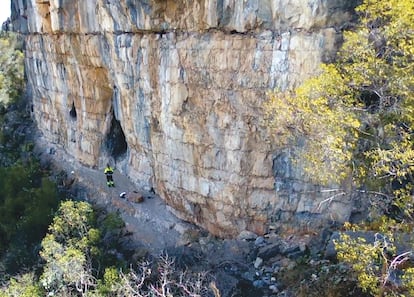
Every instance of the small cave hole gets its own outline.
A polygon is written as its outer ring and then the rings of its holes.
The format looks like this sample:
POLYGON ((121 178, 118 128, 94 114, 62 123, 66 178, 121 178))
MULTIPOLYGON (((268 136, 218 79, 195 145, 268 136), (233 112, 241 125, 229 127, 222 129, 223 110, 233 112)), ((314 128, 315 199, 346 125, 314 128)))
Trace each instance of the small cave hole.
POLYGON ((378 110, 378 109, 380 105, 380 97, 375 93, 371 91, 364 91, 360 94, 360 98, 363 104, 364 104, 368 111, 374 112, 374 111, 378 110))
POLYGON ((71 118, 74 119, 78 118, 77 117, 77 114, 76 109, 73 101, 71 109, 69 113, 71 118))
POLYGON ((116 160, 122 159, 126 155, 128 147, 125 136, 119 121, 115 117, 113 113, 110 129, 105 141, 105 145, 107 150, 111 157, 112 157, 116 160))

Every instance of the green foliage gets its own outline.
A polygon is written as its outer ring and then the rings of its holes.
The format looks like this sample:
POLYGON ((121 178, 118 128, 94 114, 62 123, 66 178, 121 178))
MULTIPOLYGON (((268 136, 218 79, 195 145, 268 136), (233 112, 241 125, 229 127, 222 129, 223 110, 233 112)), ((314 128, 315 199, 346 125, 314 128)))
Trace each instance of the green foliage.
POLYGON ((272 129, 277 143, 282 146, 288 146, 297 141, 304 141, 305 145, 298 152, 304 162, 304 168, 311 180, 325 184, 329 182, 339 182, 349 174, 349 166, 352 160, 353 153, 356 143, 357 128, 361 125, 357 115, 351 112, 349 105, 355 105, 355 100, 350 96, 351 90, 345 83, 337 69, 332 65, 325 65, 322 74, 315 78, 309 79, 293 93, 289 92, 275 92, 269 94, 270 99, 266 105, 268 124, 272 129))
POLYGON ((39 285, 38 285, 33 273, 28 273, 20 276, 16 278, 11 279, 8 286, 5 290, 0 291, 0 297, 41 297, 45 296, 43 291, 39 285))
POLYGON ((116 267, 108 267, 107 269, 106 267, 104 274, 103 279, 99 281, 98 285, 97 290, 103 296, 110 296, 115 294, 120 283, 121 279, 121 275, 116 267))
POLYGON ((19 47, 17 36, 13 33, 9 32, 9 33, 0 37, 0 103, 7 105, 11 102, 15 101, 20 98, 24 88, 24 57, 23 53, 19 47))
POLYGON ((66 201, 61 203, 58 212, 49 228, 49 232, 43 240, 40 255, 46 261, 41 279, 42 286, 50 292, 68 292, 73 290, 82 292, 87 291, 90 286, 94 287, 96 282, 92 272, 92 257, 97 255, 99 251, 98 245, 100 240, 100 234, 96 227, 96 219, 91 205, 85 202, 66 201))
POLYGON ((36 258, 36 246, 40 241, 47 231, 48 226, 52 220, 54 208, 56 210, 58 203, 58 194, 55 184, 46 178, 42 179, 38 165, 28 166, 23 166, 21 163, 11 167, 0 167, 0 173, 2 177, 0 180, 0 213, 0 255, 5 256, 6 250, 10 251, 5 258, 7 269, 11 271, 15 271, 33 263, 36 258))
POLYGON ((348 267, 342 263, 330 263, 322 261, 310 264, 305 262, 303 265, 297 265, 292 269, 278 273, 277 279, 283 287, 286 287, 292 289, 294 297, 332 297, 347 296, 372 297, 369 295, 364 293, 357 285, 356 279, 351 275, 348 267))
POLYGON ((5 266, 6 272, 13 273, 29 267, 38 261, 39 243, 46 233, 59 201, 59 197, 56 185, 46 177, 45 173, 32 153, 33 143, 28 141, 27 131, 33 125, 26 107, 26 102, 23 97, 24 85, 22 44, 19 36, 11 32, 1 32, 0 37, 0 168, 1 177, 0 182, 0 255, 1 264, 5 266))
MULTIPOLYGON (((157 265, 152 266, 148 261, 139 265, 138 269, 121 269, 117 266, 101 267, 105 270, 102 277, 94 267, 95 260, 104 252, 97 247, 103 246, 101 239, 101 234, 96 227, 96 221, 95 213, 90 204, 85 202, 65 201, 61 205, 52 223, 49 228, 49 232, 42 242, 41 256, 45 262, 40 282, 45 290, 57 296, 151 296, 201 296, 200 294, 207 291, 206 283, 209 279, 203 274, 187 274, 175 269, 173 258, 166 256, 162 257, 157 265), (126 275, 121 271, 127 271, 126 275)), ((118 216, 112 215, 102 221, 108 223, 103 229, 107 229, 115 223, 119 225, 118 216)))
MULTIPOLYGON (((103 219, 99 223, 99 230, 105 239, 101 245, 106 251, 117 250, 122 250, 122 247, 118 239, 124 237, 123 231, 125 226, 124 222, 118 213, 109 213, 99 216, 103 219)), ((105 267, 114 265, 121 266, 124 264, 118 259, 114 253, 103 253, 97 260, 105 267)))
POLYGON ((27 135, 23 132, 29 129, 32 123, 24 105, 24 99, 18 102, 13 102, 6 107, 1 104, 0 111, 0 173, 2 177, 0 181, 0 260, 8 273, 14 273, 22 269, 26 269, 38 261, 38 255, 39 243, 46 233, 48 226, 52 220, 54 211, 58 208, 59 196, 56 185, 47 176, 48 172, 41 168, 39 162, 32 154, 33 143, 27 141, 27 135))
POLYGON ((413 237, 403 240, 410 246, 404 251, 398 251, 395 244, 397 233, 411 234, 413 217, 414 147, 413 131, 414 115, 414 0, 392 0, 388 1, 364 0, 356 10, 359 16, 359 23, 351 30, 344 32, 344 42, 335 63, 322 66, 319 76, 305 81, 303 85, 292 91, 271 91, 266 107, 268 123, 276 142, 283 147, 288 147, 296 152, 310 180, 320 184, 340 184, 342 180, 352 176, 352 190, 372 194, 372 205, 380 209, 379 215, 392 207, 396 209, 398 221, 381 218, 364 227, 376 227, 376 242, 368 242, 363 238, 352 238, 344 233, 336 245, 339 260, 349 264, 360 287, 367 292, 376 296, 413 296, 413 265, 406 265, 412 252, 413 237), (395 283, 395 275, 402 274, 399 285, 395 283))
MULTIPOLYGON (((220 295, 214 283, 206 273, 198 273, 184 272, 176 269, 174 259, 167 255, 163 256, 153 264, 148 261, 140 262, 136 268, 132 265, 128 268, 118 265, 102 266, 99 259, 108 255, 100 247, 108 247, 101 239, 101 233, 97 228, 96 211, 86 202, 66 201, 61 203, 47 234, 42 241, 42 249, 40 253, 44 261, 43 272, 37 281, 33 274, 12 279, 0 291, 0 297, 29 296, 55 296, 60 297, 83 296, 93 297, 116 296, 140 297, 145 296, 158 296, 162 297, 179 296, 212 296, 211 292, 213 289, 215 297, 220 295), (102 269, 104 273, 100 275, 98 268, 102 269)), ((104 236, 116 234, 120 237, 121 232, 113 232, 119 227, 124 227, 123 223, 115 213, 103 218, 101 222, 103 226, 100 230, 105 230, 104 236)), ((116 240, 115 236, 110 239, 116 240)))
POLYGON ((380 280, 382 276, 383 267, 385 259, 382 256, 382 247, 378 244, 368 246, 366 239, 362 238, 351 239, 348 235, 344 234, 341 238, 342 241, 337 243, 336 246, 338 253, 338 260, 352 263, 352 267, 356 274, 359 282, 359 286, 365 291, 369 291, 375 295, 378 295, 380 288, 380 280))
POLYGON ((375 1, 365 0, 357 10, 360 15, 360 23, 354 30, 343 33, 345 40, 335 64, 324 65, 319 76, 308 80, 301 86, 293 91, 277 91, 270 93, 267 105, 267 120, 278 144, 293 147, 299 142, 305 142, 301 148, 297 149, 311 180, 322 184, 337 183, 352 174, 356 185, 364 183, 375 185, 384 191, 394 178, 411 178, 413 169, 411 128, 414 118, 414 42, 414 3, 410 0, 375 1), (378 173, 386 173, 388 178, 379 182, 378 173), (392 171, 387 170, 392 165, 392 171))
POLYGON ((118 231, 124 227, 125 225, 124 221, 121 218, 117 213, 110 213, 106 215, 105 215, 101 223, 100 224, 100 228, 103 234, 104 233, 118 231))
MULTIPOLYGON (((358 284, 364 291, 376 296, 411 296, 414 291, 414 280, 413 276, 414 268, 412 266, 410 258, 412 254, 412 227, 405 224, 400 224, 395 221, 383 217, 380 224, 378 230, 375 234, 375 241, 369 242, 366 238, 360 237, 352 237, 346 233, 342 233, 340 239, 335 244, 339 260, 349 264, 355 277, 358 279, 358 284)), ((358 226, 347 225, 347 229, 358 230, 358 226)))

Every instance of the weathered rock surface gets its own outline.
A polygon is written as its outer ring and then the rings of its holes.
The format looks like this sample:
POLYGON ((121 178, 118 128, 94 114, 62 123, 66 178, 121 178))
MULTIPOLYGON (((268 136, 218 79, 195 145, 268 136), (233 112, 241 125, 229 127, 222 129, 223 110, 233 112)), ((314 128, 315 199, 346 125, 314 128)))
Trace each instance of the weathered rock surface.
POLYGON ((341 35, 341 27, 352 19, 351 11, 356 1, 344 0, 249 0, 245 1, 229 0, 166 1, 152 0, 132 1, 92 0, 84 1, 12 0, 12 15, 14 29, 26 34, 26 70, 29 90, 33 100, 33 115, 40 129, 49 141, 60 146, 82 163, 91 167, 103 167, 109 159, 139 186, 156 191, 184 219, 200 225, 219 236, 234 237, 245 229, 263 235, 270 219, 279 223, 300 222, 296 227, 316 227, 327 219, 340 221, 349 218, 351 200, 320 204, 328 197, 304 181, 299 169, 292 166, 288 154, 281 152, 272 144, 262 124, 263 104, 268 90, 293 86, 317 71, 320 62, 332 59, 341 35))

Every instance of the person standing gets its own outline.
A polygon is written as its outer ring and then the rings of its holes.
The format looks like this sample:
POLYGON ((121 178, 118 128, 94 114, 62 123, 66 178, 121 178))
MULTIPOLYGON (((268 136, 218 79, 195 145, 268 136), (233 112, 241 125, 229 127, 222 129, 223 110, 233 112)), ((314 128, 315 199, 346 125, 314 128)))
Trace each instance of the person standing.
POLYGON ((112 167, 108 164, 107 165, 104 171, 104 172, 106 176, 107 182, 107 186, 110 187, 115 187, 113 179, 113 173, 114 171, 112 167))

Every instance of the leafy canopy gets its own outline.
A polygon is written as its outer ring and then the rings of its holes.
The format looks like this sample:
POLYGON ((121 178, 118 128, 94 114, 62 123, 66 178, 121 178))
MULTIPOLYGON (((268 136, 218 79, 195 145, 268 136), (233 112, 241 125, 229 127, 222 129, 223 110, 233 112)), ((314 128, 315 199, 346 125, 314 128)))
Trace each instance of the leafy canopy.
POLYGON ((15 278, 11 279, 9 285, 4 289, 0 290, 0 297, 40 297, 44 296, 44 293, 40 287, 37 283, 35 278, 34 273, 27 273, 22 275, 15 278))
POLYGON ((31 163, 22 164, 18 163, 9 167, 0 167, 0 173, 2 177, 0 180, 0 187, 2 190, 0 193, 0 255, 7 271, 12 272, 26 268, 36 262, 39 243, 46 233, 48 226, 52 221, 53 213, 58 207, 59 196, 56 185, 47 177, 43 177, 38 162, 32 160, 31 163))
POLYGON ((11 32, 2 33, 0 37, 0 102, 6 105, 20 98, 24 88, 24 56, 19 44, 17 35, 11 32))
POLYGON ((323 184, 339 183, 347 177, 352 175, 355 185, 368 184, 382 191, 390 190, 391 182, 399 181, 403 187, 412 177, 414 168, 412 130, 414 118, 414 2, 410 0, 398 0, 382 1, 366 0, 356 9, 361 21, 350 31, 344 32, 344 42, 334 64, 322 65, 319 75, 306 81, 297 89, 284 91, 276 90, 270 93, 266 106, 267 112, 267 121, 272 130, 276 142, 283 147, 295 148, 310 179, 315 182, 323 184))
POLYGON ((99 252, 98 244, 100 241, 100 233, 96 227, 96 219, 91 205, 85 202, 66 201, 61 203, 58 212, 49 228, 49 232, 43 240, 40 255, 46 262, 41 279, 42 286, 47 290, 60 292, 69 290, 85 291, 90 286, 95 285, 95 280, 92 271, 92 257, 97 256, 99 252))
POLYGON ((414 268, 411 262, 414 243, 411 235, 413 230, 414 136, 413 128, 414 120, 414 0, 364 0, 356 10, 359 16, 359 23, 351 30, 344 33, 344 42, 334 64, 322 65, 319 76, 310 79, 294 90, 270 92, 267 104, 267 120, 279 145, 296 150, 310 179, 316 183, 325 184, 339 183, 351 175, 354 189, 366 189, 379 194, 374 197, 387 197, 383 212, 392 205, 397 207, 399 214, 395 220, 383 216, 378 222, 373 242, 361 237, 352 237, 344 232, 336 245, 339 260, 349 264, 361 288, 374 296, 412 296, 414 292, 414 268))

